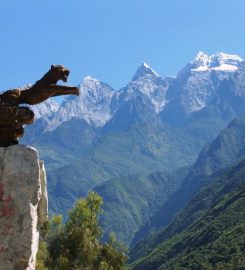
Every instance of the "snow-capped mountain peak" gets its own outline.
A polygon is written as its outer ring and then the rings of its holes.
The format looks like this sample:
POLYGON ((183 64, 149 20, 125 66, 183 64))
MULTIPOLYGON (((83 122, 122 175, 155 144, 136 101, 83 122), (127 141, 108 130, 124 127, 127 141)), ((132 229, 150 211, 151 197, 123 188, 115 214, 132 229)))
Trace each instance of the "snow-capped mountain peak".
POLYGON ((99 82, 99 80, 92 77, 93 76, 87 75, 89 76, 84 77, 83 82, 91 82, 91 81, 95 82, 99 82))
POLYGON ((193 64, 195 64, 199 66, 208 66, 210 62, 210 57, 202 51, 199 51, 193 62, 193 64))
MULTIPOLYGON (((80 89, 83 88, 82 90, 90 91, 100 84, 101 82, 97 79, 94 78, 90 76, 86 76, 82 81, 79 86, 80 89)), ((82 93, 80 91, 80 97, 82 93)))
POLYGON ((104 83, 98 80, 91 77, 92 76, 86 76, 83 80, 79 86, 80 90, 80 96, 64 101, 57 112, 51 120, 48 125, 45 131, 51 131, 53 130, 64 122, 74 118, 78 119, 82 119, 89 124, 99 127, 104 125, 111 118, 111 114, 110 107, 111 99, 115 92, 111 87, 104 83))
POLYGON ((179 74, 178 78, 181 85, 184 81, 182 88, 181 95, 181 105, 187 115, 190 115, 193 111, 198 111, 207 106, 213 99, 216 94, 218 85, 225 79, 227 79, 233 76, 234 72, 238 70, 243 60, 240 56, 221 52, 211 55, 209 55, 201 51, 197 55, 194 60, 189 63, 179 74), (213 78, 212 76, 214 72, 216 74, 213 78), (213 80, 214 77, 217 79, 213 80))
POLYGON ((240 56, 236 55, 226 54, 222 52, 217 53, 210 56, 201 51, 200 51, 192 62, 190 63, 191 67, 191 71, 198 72, 213 71, 211 70, 220 71, 233 72, 237 70, 240 62, 244 61, 243 60, 240 56))
POLYGON ((112 119, 118 110, 126 103, 132 102, 132 104, 137 103, 137 107, 142 101, 142 106, 147 106, 158 114, 166 109, 168 111, 175 110, 176 106, 187 116, 204 108, 213 101, 217 95, 217 91, 222 81, 238 75, 237 86, 237 92, 241 97, 244 93, 239 84, 244 84, 244 72, 242 67, 245 63, 242 58, 237 55, 227 54, 221 52, 211 55, 205 53, 200 51, 193 61, 189 62, 179 73, 177 77, 171 78, 167 77, 163 78, 156 73, 150 66, 144 63, 138 68, 132 80, 124 87, 120 90, 116 91, 106 84, 90 76, 85 77, 79 85, 80 93, 78 97, 71 96, 65 99, 59 107, 54 104, 47 104, 45 108, 40 108, 40 117, 50 111, 55 113, 48 115, 47 120, 46 131, 52 131, 63 123, 73 118, 83 120, 89 125, 97 127, 102 127, 112 119))
POLYGON ((129 100, 140 95, 147 97, 149 102, 154 106, 156 113, 159 113, 163 109, 166 104, 166 93, 168 85, 166 81, 156 72, 147 64, 143 62, 136 72, 131 82, 123 89, 126 94, 125 100, 129 100))
POLYGON ((221 53, 217 53, 211 56, 210 67, 213 69, 217 70, 230 71, 234 71, 238 69, 238 64, 244 60, 239 56, 237 55, 226 54, 222 52, 221 53))
POLYGON ((133 81, 139 80, 141 78, 146 76, 147 75, 156 76, 154 77, 159 77, 159 74, 152 69, 149 65, 144 62, 143 62, 139 68, 137 70, 132 80, 133 81))

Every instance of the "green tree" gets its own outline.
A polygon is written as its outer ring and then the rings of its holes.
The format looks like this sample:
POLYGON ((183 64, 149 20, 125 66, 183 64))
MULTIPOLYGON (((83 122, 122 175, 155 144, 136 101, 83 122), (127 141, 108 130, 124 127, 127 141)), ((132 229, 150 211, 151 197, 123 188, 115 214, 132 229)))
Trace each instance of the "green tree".
POLYGON ((45 254, 43 246, 41 246, 41 251, 38 255, 40 259, 38 262, 40 270, 44 270, 46 265, 47 269, 58 270, 124 270, 126 263, 126 249, 116 240, 115 236, 111 236, 107 243, 101 243, 102 230, 99 224, 99 218, 101 214, 101 206, 103 202, 101 197, 92 191, 86 198, 79 199, 76 203, 74 207, 69 213, 67 222, 64 223, 61 215, 56 216, 48 223, 43 226, 43 232, 47 245, 47 254, 45 254), (42 269, 42 261, 44 261, 42 269))
POLYGON ((46 244, 44 241, 40 241, 39 246, 39 250, 37 256, 36 270, 48 270, 48 269, 45 264, 46 264, 46 261, 48 257, 47 245, 46 244))

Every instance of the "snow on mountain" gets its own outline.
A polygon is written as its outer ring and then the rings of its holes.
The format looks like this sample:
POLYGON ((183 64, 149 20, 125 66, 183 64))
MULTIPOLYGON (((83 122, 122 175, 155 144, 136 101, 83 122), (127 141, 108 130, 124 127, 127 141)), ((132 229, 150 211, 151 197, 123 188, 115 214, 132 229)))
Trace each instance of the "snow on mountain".
POLYGON ((213 98, 215 94, 217 89, 215 83, 211 80, 210 73, 205 72, 207 73, 201 73, 193 75, 190 75, 187 79, 185 83, 183 82, 182 86, 182 90, 180 100, 182 108, 183 108, 186 115, 190 115, 193 112, 198 111, 205 107, 213 98))
POLYGON ((233 88, 233 90, 236 96, 239 96, 245 99, 245 66, 245 62, 242 62, 239 66, 239 68, 236 73, 235 71, 234 77, 235 77, 233 88))
POLYGON ((132 80, 133 81, 135 81, 141 79, 141 78, 147 76, 145 75, 150 75, 158 77, 160 77, 159 74, 154 71, 149 65, 144 62, 143 62, 141 66, 139 67, 134 76, 132 80))
POLYGON ((234 72, 238 70, 240 65, 243 61, 242 58, 236 55, 226 54, 221 52, 210 56, 203 52, 199 52, 193 61, 192 61, 180 72, 178 77, 179 83, 182 87, 182 89, 180 92, 180 99, 181 107, 183 108, 186 115, 189 115, 193 112, 198 111, 205 107, 214 97, 221 81, 228 78, 234 74, 234 72))
POLYGON ((163 78, 148 65, 144 62, 137 70, 131 81, 127 86, 118 91, 114 91, 111 87, 89 76, 84 78, 80 86, 80 97, 68 97, 59 107, 53 103, 49 105, 44 103, 36 107, 36 117, 38 118, 50 112, 54 112, 52 116, 47 118, 46 131, 52 131, 64 122, 73 118, 82 119, 90 125, 98 127, 102 127, 109 121, 125 102, 137 102, 137 105, 151 107, 157 114, 165 110, 165 108, 170 108, 173 113, 177 110, 176 105, 187 117, 193 113, 200 110, 208 105, 213 100, 222 81, 236 75, 238 78, 235 88, 239 96, 245 95, 243 89, 240 84, 244 85, 245 71, 241 68, 244 64, 242 58, 236 55, 226 54, 221 52, 210 56, 203 52, 199 52, 193 61, 188 64, 178 73, 177 77, 169 78, 163 78))
POLYGON ((58 111, 60 105, 51 98, 44 102, 36 105, 29 105, 28 107, 33 111, 35 115, 35 119, 38 119, 45 116, 49 116, 58 111))
POLYGON ((97 127, 103 126, 111 118, 110 105, 112 96, 115 92, 111 87, 106 84, 99 81, 87 75, 79 86, 80 90, 80 95, 77 97, 70 97, 63 102, 60 106, 58 111, 53 117, 47 126, 46 131, 52 131, 57 127, 64 122, 69 120, 73 118, 82 119, 88 123, 97 127))
POLYGON ((192 67, 191 71, 198 72, 198 71, 202 72, 207 71, 211 71, 213 70, 218 71, 233 72, 237 70, 238 68, 239 63, 243 61, 243 59, 237 55, 226 54, 222 52, 209 56, 203 52, 199 52, 196 57, 194 61, 191 62, 192 67))
POLYGON ((156 113, 159 113, 163 109, 166 104, 166 94, 168 86, 167 82, 162 78, 149 66, 144 62, 138 69, 135 74, 132 80, 122 91, 122 96, 125 101, 132 99, 135 95, 142 94, 148 97, 155 109, 156 113))

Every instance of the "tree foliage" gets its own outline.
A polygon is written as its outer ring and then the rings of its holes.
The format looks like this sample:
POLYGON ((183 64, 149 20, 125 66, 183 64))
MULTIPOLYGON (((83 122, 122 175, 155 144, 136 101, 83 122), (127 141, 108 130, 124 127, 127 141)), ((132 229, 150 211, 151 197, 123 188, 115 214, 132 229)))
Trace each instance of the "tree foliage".
POLYGON ((73 209, 69 212, 68 219, 64 224, 62 215, 55 216, 51 221, 45 224, 42 229, 46 245, 46 253, 45 250, 44 243, 40 244, 41 249, 39 251, 38 256, 37 269, 40 270, 48 269, 57 270, 124 270, 126 262, 126 249, 116 240, 115 236, 111 236, 109 240, 105 243, 101 243, 102 231, 98 221, 101 214, 102 197, 91 191, 86 198, 79 199, 76 203, 73 209))

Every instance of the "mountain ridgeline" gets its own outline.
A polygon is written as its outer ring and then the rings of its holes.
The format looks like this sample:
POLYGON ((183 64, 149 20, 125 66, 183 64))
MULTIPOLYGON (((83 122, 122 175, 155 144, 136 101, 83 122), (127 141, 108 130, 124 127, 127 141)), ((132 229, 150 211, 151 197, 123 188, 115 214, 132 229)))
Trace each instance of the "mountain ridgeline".
MULTIPOLYGON (((239 56, 220 53, 210 56, 201 52, 174 77, 162 77, 145 63, 141 65, 129 83, 121 89, 115 90, 107 84, 88 76, 80 84, 80 96, 65 99, 61 105, 49 101, 41 107, 35 108, 38 118, 34 125, 26 128, 26 135, 22 142, 37 147, 48 168, 48 186, 50 198, 50 213, 65 213, 79 197, 86 195, 88 191, 94 190, 104 198, 104 221, 105 239, 113 230, 126 245, 132 245, 131 260, 138 266, 146 255, 138 245, 149 252, 157 246, 154 236, 149 236, 171 223, 178 212, 189 203, 195 194, 210 182, 213 174, 228 167, 242 159, 245 151, 243 135, 245 123, 242 116, 245 112, 245 63, 239 56)), ((183 226, 188 226, 195 220, 195 216, 183 226)))

